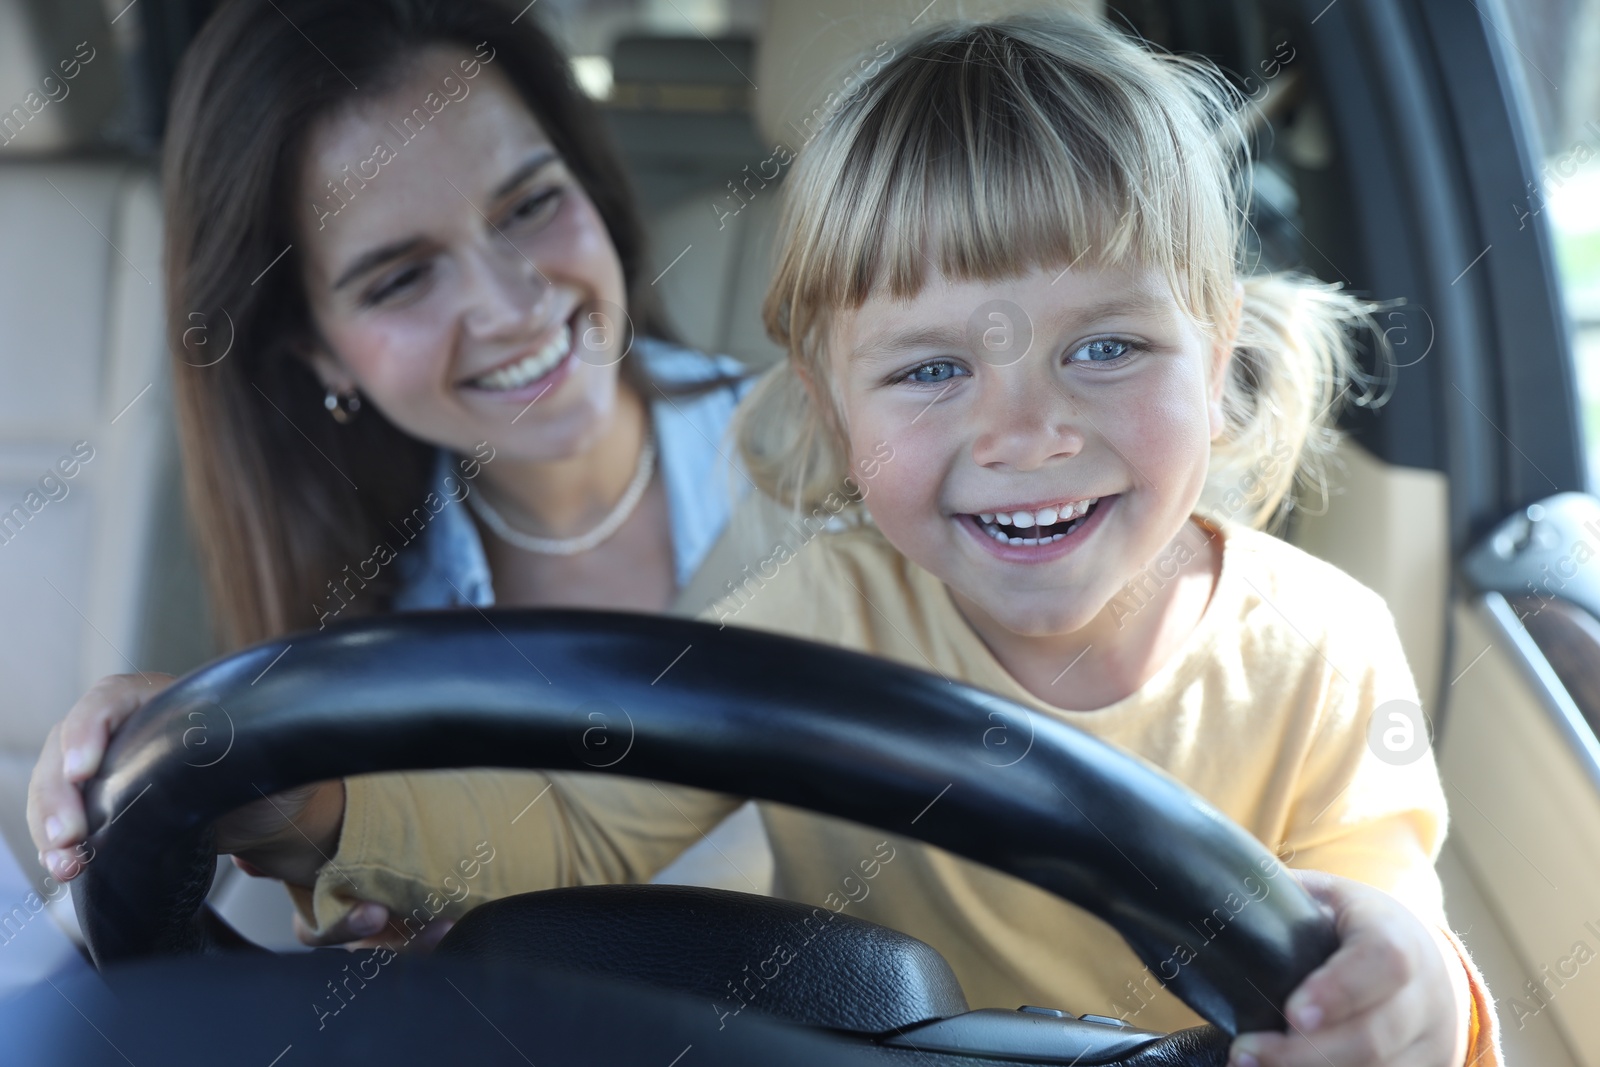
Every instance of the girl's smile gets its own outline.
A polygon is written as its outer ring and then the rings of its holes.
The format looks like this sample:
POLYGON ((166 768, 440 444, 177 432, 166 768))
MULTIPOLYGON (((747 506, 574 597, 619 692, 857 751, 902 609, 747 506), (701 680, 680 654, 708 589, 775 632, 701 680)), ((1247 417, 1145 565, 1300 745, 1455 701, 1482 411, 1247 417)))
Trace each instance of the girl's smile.
POLYGON ((984 548, 1001 560, 1024 564, 1049 562, 1075 550, 1089 538, 1098 527, 1104 512, 1114 506, 1116 494, 1038 508, 1030 506, 1010 506, 990 512, 957 514, 956 520, 963 529, 970 530, 984 548))

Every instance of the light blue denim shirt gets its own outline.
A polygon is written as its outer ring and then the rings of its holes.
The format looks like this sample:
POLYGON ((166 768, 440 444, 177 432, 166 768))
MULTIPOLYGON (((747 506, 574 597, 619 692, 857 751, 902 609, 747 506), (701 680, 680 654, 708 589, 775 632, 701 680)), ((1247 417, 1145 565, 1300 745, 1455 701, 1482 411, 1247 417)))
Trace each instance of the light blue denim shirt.
MULTIPOLYGON (((747 378, 731 388, 719 388, 687 399, 656 394, 650 404, 658 452, 658 463, 667 498, 677 586, 686 586, 726 523, 731 511, 730 491, 741 495, 748 483, 739 476, 735 449, 727 431, 736 405, 753 382, 747 378)), ((437 454, 433 489, 446 504, 415 539, 394 560, 401 582, 392 606, 395 611, 494 605, 494 592, 483 544, 465 503, 461 487, 476 491, 456 470, 457 457, 441 447, 437 454)), ((653 380, 664 384, 702 381, 720 374, 743 375, 747 368, 727 356, 710 356, 653 338, 638 337, 633 348, 653 380)))

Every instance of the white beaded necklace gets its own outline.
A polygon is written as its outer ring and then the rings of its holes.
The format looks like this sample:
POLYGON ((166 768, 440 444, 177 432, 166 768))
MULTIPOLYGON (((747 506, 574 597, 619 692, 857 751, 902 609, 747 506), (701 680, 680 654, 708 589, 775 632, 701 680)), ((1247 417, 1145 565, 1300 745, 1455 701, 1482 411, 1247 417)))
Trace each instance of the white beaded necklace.
POLYGON ((654 472, 656 448, 653 436, 647 431, 636 470, 629 484, 613 509, 597 526, 583 534, 565 538, 548 538, 531 535, 515 529, 487 503, 482 492, 469 495, 467 499, 470 506, 500 538, 517 547, 540 554, 565 556, 574 555, 590 550, 612 537, 634 511, 642 498, 654 472))

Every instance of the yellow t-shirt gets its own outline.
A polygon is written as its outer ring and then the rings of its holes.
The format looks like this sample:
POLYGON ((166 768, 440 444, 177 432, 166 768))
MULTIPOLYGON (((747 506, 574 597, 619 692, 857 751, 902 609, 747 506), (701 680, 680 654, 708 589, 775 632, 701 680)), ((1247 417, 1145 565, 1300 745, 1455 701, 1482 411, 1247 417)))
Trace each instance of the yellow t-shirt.
MULTIPOLYGON (((1431 922, 1443 926, 1441 888, 1433 867, 1445 831, 1446 803, 1431 751, 1405 766, 1379 760, 1366 741, 1373 709, 1392 699, 1419 700, 1391 615, 1381 597, 1338 569, 1281 540, 1231 521, 1195 521, 1185 533, 1222 539, 1221 573, 1198 626, 1156 674, 1130 696, 1094 711, 1065 711, 1038 700, 1009 675, 957 610, 942 582, 895 551, 872 526, 819 535, 704 616, 878 654, 987 689, 1131 751, 1187 784, 1294 867, 1325 869, 1390 891, 1431 922)), ((325 927, 355 900, 377 900, 401 914, 457 916, 482 900, 551 886, 646 880, 741 803, 736 797, 593 774, 466 771, 378 775, 349 779, 341 844, 311 893, 295 892, 304 917, 325 927), (478 841, 494 858, 467 867, 478 841)), ((1139 1026, 1165 1031, 1199 1023, 1198 1017, 1159 984, 1110 926, 1029 884, 892 834, 762 803, 780 895, 822 905, 862 863, 894 851, 847 913, 901 930, 931 944, 949 960, 973 1007, 1036 1004, 1126 1018, 1139 1026)))

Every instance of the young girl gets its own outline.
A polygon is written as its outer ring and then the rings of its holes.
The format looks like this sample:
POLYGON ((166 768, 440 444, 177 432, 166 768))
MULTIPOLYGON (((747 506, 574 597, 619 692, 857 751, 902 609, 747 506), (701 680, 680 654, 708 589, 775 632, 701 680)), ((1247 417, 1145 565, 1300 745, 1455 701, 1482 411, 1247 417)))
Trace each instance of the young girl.
MULTIPOLYGON (((1108 29, 1075 20, 1035 18, 935 29, 907 42, 831 119, 792 170, 766 321, 791 358, 759 386, 741 417, 746 466, 767 493, 817 517, 848 493, 870 519, 775 551, 706 616, 871 651, 983 687, 1133 751, 1187 783, 1293 865, 1336 915, 1343 945, 1288 1000, 1289 1033, 1241 1035, 1234 1064, 1442 1067, 1499 1063, 1492 1001, 1445 921, 1433 868, 1447 814, 1432 754, 1396 767, 1367 748, 1367 723, 1381 704, 1418 699, 1389 611, 1379 597, 1336 569, 1260 531, 1332 446, 1334 403, 1352 369, 1341 328, 1363 316, 1355 300, 1299 278, 1236 276, 1242 212, 1231 177, 1241 135, 1225 83, 1198 63, 1150 53, 1108 29)), ((309 918, 329 926, 363 898, 418 915, 460 913, 477 900, 440 904, 430 882, 455 864, 463 841, 503 842, 479 889, 492 896, 557 884, 643 879, 738 799, 639 783, 551 774, 549 799, 509 774, 451 772, 357 778, 299 825, 334 857, 298 897, 309 918)), ((1167 1030, 1196 1022, 1107 927, 1037 888, 898 838, 894 855, 852 913, 922 937, 949 959, 973 1006, 1051 1004, 1167 1030)), ((780 893, 818 904, 883 834, 767 805, 780 893)))

